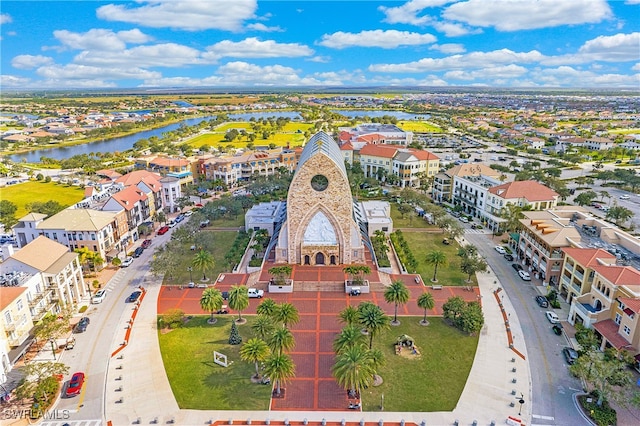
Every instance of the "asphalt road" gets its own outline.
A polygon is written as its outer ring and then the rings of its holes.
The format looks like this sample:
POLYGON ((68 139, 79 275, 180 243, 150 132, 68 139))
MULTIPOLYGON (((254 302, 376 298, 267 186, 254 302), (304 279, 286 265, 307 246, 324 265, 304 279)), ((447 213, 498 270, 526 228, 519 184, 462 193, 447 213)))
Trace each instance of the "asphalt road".
POLYGON ((569 343, 564 336, 556 336, 551 329, 551 325, 545 317, 545 309, 539 307, 535 301, 535 296, 540 294, 535 287, 541 281, 534 278, 528 282, 521 280, 507 260, 493 248, 501 243, 498 237, 492 240, 490 234, 466 233, 465 238, 468 242, 478 247, 478 251, 486 260, 495 273, 511 301, 516 312, 524 335, 531 375, 533 402, 532 400, 533 425, 545 425, 570 426, 575 424, 580 415, 573 402, 572 395, 583 390, 579 380, 571 376, 561 351, 569 343))
POLYGON ((169 240, 171 231, 164 235, 154 237, 152 246, 148 249, 128 267, 119 269, 107 286, 107 296, 101 304, 90 305, 85 315, 90 318, 90 323, 85 333, 75 334, 76 344, 73 350, 65 351, 61 361, 70 367, 69 376, 78 370, 86 373, 85 385, 80 395, 69 398, 62 397, 56 407, 57 410, 69 410, 71 421, 103 419, 104 414, 106 376, 112 352, 117 348, 124 339, 126 323, 130 317, 133 304, 125 302, 126 298, 139 286, 144 284, 144 277, 148 272, 148 265, 153 253, 153 248, 169 240))

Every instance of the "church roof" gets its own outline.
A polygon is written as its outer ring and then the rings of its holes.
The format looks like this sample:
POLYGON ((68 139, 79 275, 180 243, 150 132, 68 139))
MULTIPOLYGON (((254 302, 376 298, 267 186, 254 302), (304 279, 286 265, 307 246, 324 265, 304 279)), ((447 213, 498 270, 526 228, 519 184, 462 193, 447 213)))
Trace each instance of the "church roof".
POLYGON ((309 139, 302 152, 299 160, 296 172, 302 168, 305 162, 315 155, 319 154, 323 154, 333 161, 346 178, 346 170, 343 156, 337 143, 327 134, 323 132, 318 132, 309 139))

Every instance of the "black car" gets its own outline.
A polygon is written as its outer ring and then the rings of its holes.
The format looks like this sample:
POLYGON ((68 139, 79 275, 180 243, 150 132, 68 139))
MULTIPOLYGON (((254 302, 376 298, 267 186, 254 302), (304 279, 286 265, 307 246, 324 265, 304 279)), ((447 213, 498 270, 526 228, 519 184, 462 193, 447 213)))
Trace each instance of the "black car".
POLYGON ((82 317, 79 322, 78 322, 74 328, 74 333, 81 333, 85 332, 91 320, 87 317, 82 317))
POLYGON ((564 356, 567 363, 571 365, 575 363, 579 356, 578 352, 572 348, 568 347, 564 347, 562 351, 564 356))
POLYGON ((539 306, 543 308, 547 308, 549 305, 547 298, 544 296, 538 295, 535 299, 539 306))
POLYGON ((133 256, 135 258, 137 258, 141 256, 145 248, 139 247, 135 249, 133 256))
POLYGON ((517 263, 513 263, 512 266, 515 269, 513 270, 519 271, 524 269, 523 266, 517 263))
POLYGON ((552 330, 554 333, 555 334, 559 336, 562 334, 563 329, 561 324, 556 324, 552 326, 552 330))
POLYGON ((137 302, 142 293, 141 291, 134 291, 126 300, 126 302, 130 303, 134 303, 137 302))
POLYGON ((508 253, 504 255, 504 258, 508 261, 513 261, 514 259, 513 255, 508 253))

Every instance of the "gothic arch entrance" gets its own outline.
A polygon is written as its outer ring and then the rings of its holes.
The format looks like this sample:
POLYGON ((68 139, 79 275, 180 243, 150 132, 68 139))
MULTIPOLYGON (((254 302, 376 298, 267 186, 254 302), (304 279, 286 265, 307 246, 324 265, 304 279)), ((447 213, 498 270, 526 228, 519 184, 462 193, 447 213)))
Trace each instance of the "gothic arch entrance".
POLYGON ((324 265, 325 263, 325 257, 323 253, 319 252, 318 252, 315 257, 315 264, 318 265, 324 265))
POLYGON ((331 255, 330 258, 330 265, 336 265, 336 257, 335 255, 331 255))
POLYGON ((307 255, 305 255, 304 258, 304 265, 310 265, 310 257, 307 255))

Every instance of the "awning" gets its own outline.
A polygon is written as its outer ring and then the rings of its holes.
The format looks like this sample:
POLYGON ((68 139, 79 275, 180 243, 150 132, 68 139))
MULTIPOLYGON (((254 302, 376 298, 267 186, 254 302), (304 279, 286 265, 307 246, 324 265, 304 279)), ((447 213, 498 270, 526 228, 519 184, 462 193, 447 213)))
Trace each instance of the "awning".
POLYGON ((511 239, 512 239, 517 242, 519 241, 519 238, 520 234, 518 233, 510 233, 510 235, 511 239))
POLYGON ((8 356, 11 364, 15 364, 17 360, 23 356, 28 350, 35 341, 35 337, 33 335, 29 335, 29 337, 19 346, 9 351, 8 356))

